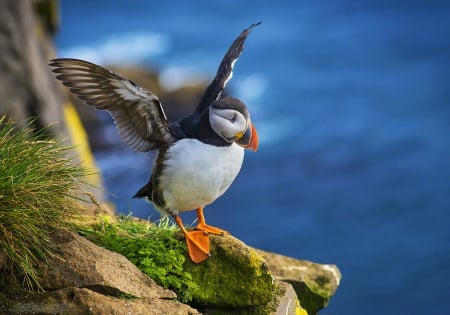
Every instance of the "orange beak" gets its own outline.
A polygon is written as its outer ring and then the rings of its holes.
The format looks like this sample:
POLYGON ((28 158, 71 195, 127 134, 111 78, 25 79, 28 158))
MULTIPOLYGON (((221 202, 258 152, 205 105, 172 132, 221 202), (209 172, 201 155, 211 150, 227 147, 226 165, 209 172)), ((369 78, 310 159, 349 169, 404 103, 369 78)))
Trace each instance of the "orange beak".
POLYGON ((236 141, 237 144, 247 149, 250 149, 256 152, 258 148, 258 135, 255 126, 250 121, 250 125, 247 129, 243 136, 236 141))

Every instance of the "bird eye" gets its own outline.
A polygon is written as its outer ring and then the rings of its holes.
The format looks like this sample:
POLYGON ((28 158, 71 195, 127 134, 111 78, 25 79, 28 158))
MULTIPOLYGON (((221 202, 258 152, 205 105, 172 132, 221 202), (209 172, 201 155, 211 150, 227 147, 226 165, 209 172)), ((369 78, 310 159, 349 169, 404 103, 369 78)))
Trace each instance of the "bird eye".
POLYGON ((237 115, 238 114, 234 113, 230 120, 232 123, 235 123, 237 119, 237 115))

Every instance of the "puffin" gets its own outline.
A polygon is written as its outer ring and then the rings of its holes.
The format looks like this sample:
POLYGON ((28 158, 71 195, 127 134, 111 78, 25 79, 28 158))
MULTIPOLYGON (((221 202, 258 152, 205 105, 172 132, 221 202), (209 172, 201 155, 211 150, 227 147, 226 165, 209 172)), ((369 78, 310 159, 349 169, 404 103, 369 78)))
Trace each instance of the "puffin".
POLYGON ((222 96, 223 90, 233 74, 233 67, 243 50, 245 40, 253 29, 262 22, 257 22, 243 30, 233 42, 224 56, 213 79, 206 88, 195 110, 188 115, 174 122, 168 120, 158 97, 147 89, 128 79, 101 66, 79 59, 65 58, 51 59, 49 64, 58 79, 82 102, 97 109, 109 112, 122 139, 129 147, 140 152, 157 151, 148 183, 138 190, 132 198, 143 198, 153 204, 154 208, 164 215, 169 215, 173 218, 185 237, 189 257, 195 263, 199 263, 210 257, 209 233, 223 235, 229 233, 219 228, 208 225, 205 221, 203 210, 205 206, 210 205, 228 189, 239 173, 243 162, 245 149, 256 151, 258 147, 258 134, 245 104, 236 98, 222 96), (197 224, 195 229, 188 231, 183 225, 180 212, 197 210, 197 224))

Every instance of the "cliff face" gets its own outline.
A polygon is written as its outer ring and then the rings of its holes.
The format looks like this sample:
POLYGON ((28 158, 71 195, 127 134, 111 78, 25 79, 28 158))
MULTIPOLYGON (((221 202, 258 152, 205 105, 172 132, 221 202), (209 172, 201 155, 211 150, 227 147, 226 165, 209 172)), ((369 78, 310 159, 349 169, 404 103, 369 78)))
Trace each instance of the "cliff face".
POLYGON ((0 2, 0 100, 0 116, 5 115, 19 122, 24 122, 28 118, 37 116, 36 127, 41 128, 52 124, 51 130, 56 136, 68 137, 67 130, 61 107, 65 99, 64 95, 49 72, 47 61, 54 56, 54 52, 50 30, 47 26, 57 21, 48 21, 44 23, 36 13, 35 5, 39 2, 48 4, 50 10, 52 5, 56 6, 56 1, 26 1, 4 0, 0 2), (55 126, 55 122, 61 122, 55 126))
MULTIPOLYGON (((27 121, 31 118, 35 129, 47 128, 51 135, 59 139, 64 139, 68 145, 75 145, 72 154, 88 168, 96 172, 97 168, 92 156, 86 134, 74 106, 55 79, 48 66, 48 60, 55 57, 52 34, 57 27, 58 11, 56 0, 19 1, 14 0, 1 0, 0 5, 0 117, 5 116, 23 126, 28 125, 27 121)), ((89 176, 88 182, 98 187, 102 186, 100 176, 94 174, 89 176)), ((92 189, 91 191, 99 201, 103 201, 103 195, 99 189, 92 189)))

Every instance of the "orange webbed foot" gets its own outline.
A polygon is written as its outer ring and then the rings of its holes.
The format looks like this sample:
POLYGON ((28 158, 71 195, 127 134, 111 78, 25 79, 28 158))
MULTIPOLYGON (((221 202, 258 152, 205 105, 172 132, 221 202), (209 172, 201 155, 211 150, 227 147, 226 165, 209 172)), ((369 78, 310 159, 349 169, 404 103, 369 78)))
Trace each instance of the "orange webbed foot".
POLYGON ((196 227, 197 230, 203 231, 208 233, 222 235, 226 235, 230 233, 228 232, 219 228, 211 226, 207 224, 206 224, 203 212, 203 208, 201 207, 197 209, 197 211, 198 223, 196 227))
POLYGON ((208 234, 202 231, 189 231, 184 234, 185 236, 189 256, 193 262, 198 263, 202 262, 210 257, 210 243, 208 234))
POLYGON ((199 223, 196 227, 196 229, 201 231, 213 234, 224 235, 228 235, 229 233, 228 231, 221 229, 220 228, 211 226, 204 223, 199 223))
POLYGON ((205 260, 210 257, 210 244, 209 237, 207 233, 203 231, 187 231, 185 227, 183 226, 181 218, 177 215, 173 215, 176 222, 185 236, 188 252, 190 258, 194 263, 199 263, 205 260))

